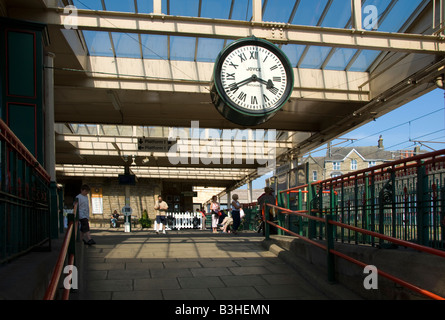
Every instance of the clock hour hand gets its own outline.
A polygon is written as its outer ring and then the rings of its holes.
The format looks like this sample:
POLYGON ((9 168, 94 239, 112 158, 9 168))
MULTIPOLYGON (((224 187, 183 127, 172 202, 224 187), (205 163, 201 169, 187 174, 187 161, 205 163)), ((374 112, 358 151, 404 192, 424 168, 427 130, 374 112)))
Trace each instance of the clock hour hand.
POLYGON ((244 80, 237 83, 234 83, 230 85, 230 90, 232 91, 236 90, 240 87, 253 81, 255 81, 255 77, 252 76, 244 80))

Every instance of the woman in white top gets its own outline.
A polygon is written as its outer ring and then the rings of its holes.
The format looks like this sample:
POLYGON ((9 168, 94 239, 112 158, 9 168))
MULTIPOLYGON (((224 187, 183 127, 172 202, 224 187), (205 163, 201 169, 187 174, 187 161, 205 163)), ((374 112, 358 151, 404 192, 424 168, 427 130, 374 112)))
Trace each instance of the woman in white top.
POLYGON ((210 208, 212 215, 212 225, 213 233, 217 233, 217 226, 219 218, 220 210, 220 206, 218 202, 217 201, 217 196, 213 196, 212 198, 212 202, 211 203, 210 208))
POLYGON ((232 211, 233 225, 233 234, 237 234, 237 230, 241 222, 240 216, 240 212, 241 206, 239 202, 238 201, 238 195, 233 193, 231 207, 232 211))

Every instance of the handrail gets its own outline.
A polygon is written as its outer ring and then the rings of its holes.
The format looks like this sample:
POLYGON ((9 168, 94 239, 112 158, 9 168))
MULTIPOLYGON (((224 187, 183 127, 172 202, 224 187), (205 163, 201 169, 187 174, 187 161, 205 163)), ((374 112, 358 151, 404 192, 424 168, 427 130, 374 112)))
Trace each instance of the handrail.
POLYGON ((16 151, 30 166, 35 168, 35 169, 45 181, 49 183, 51 179, 50 175, 45 170, 31 153, 23 144, 20 140, 2 119, 0 119, 0 140, 6 141, 8 145, 16 151))
POLYGON ((57 288, 64 265, 65 260, 67 255, 69 244, 74 227, 74 223, 70 221, 67 231, 65 235, 64 241, 55 266, 49 285, 44 296, 44 300, 54 300, 57 288))
MULTIPOLYGON (((398 239, 378 233, 331 220, 328 215, 325 219, 306 214, 301 211, 293 211, 289 209, 283 208, 270 204, 266 204, 266 207, 275 208, 286 214, 293 214, 313 220, 324 222, 328 225, 335 225, 344 228, 363 233, 398 244, 415 249, 419 251, 436 255, 445 258, 445 252, 398 239)), ((270 210, 266 210, 266 223, 282 230, 298 238, 325 250, 330 254, 336 255, 346 260, 361 266, 364 267, 367 265, 362 262, 352 258, 346 255, 317 242, 293 232, 268 220, 269 216, 268 211, 270 210)), ((377 270, 380 275, 409 289, 432 299, 439 300, 445 300, 445 298, 411 284, 387 273, 380 270, 377 270)), ((269 237, 268 228, 266 228, 266 239, 269 237)), ((333 271, 328 269, 328 273, 333 271)), ((329 244, 329 239, 327 239, 327 240, 329 244)))
MULTIPOLYGON (((43 299, 44 300, 54 300, 61 275, 63 271, 64 267, 64 263, 68 255, 68 265, 74 265, 74 260, 75 256, 74 252, 74 248, 70 250, 70 246, 74 246, 74 242, 76 238, 77 234, 77 226, 78 222, 75 219, 74 213, 67 216, 69 220, 68 226, 60 252, 55 266, 53 271, 52 276, 43 299)), ((65 288, 62 294, 62 300, 68 300, 69 298, 70 288, 65 288)))

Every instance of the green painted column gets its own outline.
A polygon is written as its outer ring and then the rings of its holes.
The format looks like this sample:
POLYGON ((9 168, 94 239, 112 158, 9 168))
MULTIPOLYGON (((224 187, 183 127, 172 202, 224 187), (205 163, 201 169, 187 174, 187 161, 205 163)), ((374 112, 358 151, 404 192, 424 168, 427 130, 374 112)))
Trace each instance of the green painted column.
POLYGON ((428 191, 428 178, 425 167, 422 163, 418 163, 417 182, 417 224, 418 222, 417 231, 417 243, 425 246, 429 246, 429 233, 428 231, 429 223, 428 216, 429 218, 428 201, 430 201, 428 191))
POLYGON ((59 223, 59 233, 63 233, 64 231, 64 217, 63 213, 64 205, 64 189, 60 187, 60 188, 57 189, 58 195, 58 201, 59 201, 58 205, 59 223))
POLYGON ((58 239, 59 235, 59 211, 58 209, 59 203, 57 185, 57 183, 53 181, 50 184, 50 230, 51 238, 54 239, 58 239))

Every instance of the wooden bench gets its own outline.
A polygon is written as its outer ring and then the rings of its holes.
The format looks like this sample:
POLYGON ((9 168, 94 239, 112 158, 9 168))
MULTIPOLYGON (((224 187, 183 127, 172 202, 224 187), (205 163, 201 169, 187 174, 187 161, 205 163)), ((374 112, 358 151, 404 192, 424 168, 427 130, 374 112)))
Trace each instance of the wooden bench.
MULTIPOLYGON (((93 228, 93 226, 98 227, 105 227, 114 228, 112 227, 111 218, 111 214, 108 218, 104 217, 100 218, 94 217, 90 220, 90 224, 93 228)), ((119 228, 124 227, 125 219, 124 215, 120 215, 116 223, 116 229, 119 228)), ((139 222, 139 218, 135 217, 136 216, 131 216, 131 222, 134 228, 139 222)))

